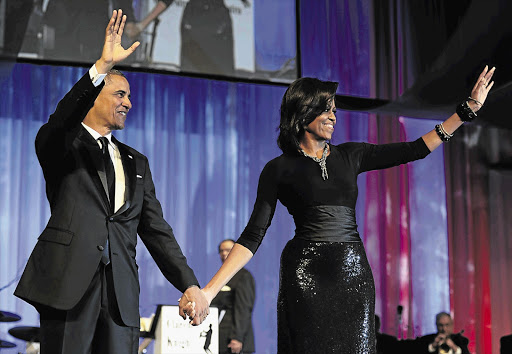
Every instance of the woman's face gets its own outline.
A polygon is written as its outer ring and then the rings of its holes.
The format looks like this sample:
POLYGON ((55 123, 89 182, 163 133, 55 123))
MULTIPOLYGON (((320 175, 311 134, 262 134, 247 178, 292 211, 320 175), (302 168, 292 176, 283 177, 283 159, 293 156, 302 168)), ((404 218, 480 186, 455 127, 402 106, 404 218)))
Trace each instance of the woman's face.
POLYGON ((331 140, 332 135, 334 131, 334 127, 336 123, 336 108, 333 101, 331 101, 329 107, 320 115, 305 128, 305 138, 312 138, 316 140, 331 140))

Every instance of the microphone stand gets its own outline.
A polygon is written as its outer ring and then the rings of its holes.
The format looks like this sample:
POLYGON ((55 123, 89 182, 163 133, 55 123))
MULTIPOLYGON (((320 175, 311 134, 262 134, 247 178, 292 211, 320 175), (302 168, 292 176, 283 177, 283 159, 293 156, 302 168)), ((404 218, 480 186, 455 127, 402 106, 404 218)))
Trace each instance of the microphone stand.
POLYGON ((403 338, 402 321, 402 317, 403 307, 402 305, 398 305, 397 308, 397 323, 398 321, 397 330, 397 338, 400 340, 405 338, 403 338))

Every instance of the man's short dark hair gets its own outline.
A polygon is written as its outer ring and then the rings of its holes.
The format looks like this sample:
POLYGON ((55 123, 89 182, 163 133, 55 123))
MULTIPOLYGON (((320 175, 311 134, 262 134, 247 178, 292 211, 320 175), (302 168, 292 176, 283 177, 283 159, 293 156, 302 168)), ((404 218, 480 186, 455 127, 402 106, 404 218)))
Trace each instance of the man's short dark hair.
POLYGON ((106 77, 105 78, 105 84, 109 84, 111 79, 112 74, 113 75, 120 76, 126 79, 126 77, 120 70, 114 69, 110 69, 107 73, 106 77))
POLYGON ((235 240, 228 238, 229 239, 225 239, 221 241, 218 245, 218 251, 220 254, 220 248, 221 244, 225 242, 230 241, 234 243, 236 243, 235 240))
POLYGON ((437 324, 442 317, 446 316, 450 318, 451 320, 451 315, 449 313, 445 312, 441 312, 437 314, 435 318, 436 322, 436 326, 437 324))

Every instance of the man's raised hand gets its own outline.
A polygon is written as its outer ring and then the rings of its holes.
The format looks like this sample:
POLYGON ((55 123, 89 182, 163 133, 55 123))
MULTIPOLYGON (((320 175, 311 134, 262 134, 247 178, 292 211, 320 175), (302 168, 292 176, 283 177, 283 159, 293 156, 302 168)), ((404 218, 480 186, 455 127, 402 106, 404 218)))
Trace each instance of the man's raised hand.
POLYGON ((121 9, 117 10, 114 10, 111 18, 106 28, 105 35, 105 39, 101 57, 96 63, 96 68, 99 74, 106 73, 119 62, 121 62, 131 55, 140 44, 141 43, 137 41, 131 45, 128 49, 124 49, 121 44, 121 39, 124 29, 126 21, 126 15, 123 15, 121 9))

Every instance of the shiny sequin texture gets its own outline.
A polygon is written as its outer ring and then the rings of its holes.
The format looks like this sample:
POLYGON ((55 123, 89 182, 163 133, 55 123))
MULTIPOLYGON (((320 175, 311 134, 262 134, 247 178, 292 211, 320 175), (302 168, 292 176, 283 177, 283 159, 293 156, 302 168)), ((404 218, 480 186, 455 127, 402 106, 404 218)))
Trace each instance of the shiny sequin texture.
POLYGON ((300 353, 315 354, 320 353, 375 354, 374 313, 375 291, 373 277, 357 229, 355 210, 358 191, 357 186, 357 176, 362 172, 390 167, 425 157, 430 151, 421 137, 417 141, 379 145, 360 143, 346 143, 338 145, 329 145, 330 152, 325 161, 329 179, 323 179, 316 162, 299 154, 284 154, 268 162, 261 173, 255 205, 248 224, 237 242, 249 249, 252 253, 256 252, 274 215, 277 199, 285 206, 294 219, 296 229, 294 239, 289 242, 282 253, 278 307, 278 353, 300 353))
POLYGON ((312 242, 295 238, 286 245, 281 257, 280 286, 278 304, 278 353, 309 354, 314 353, 371 354, 375 353, 374 311, 375 303, 375 291, 373 278, 362 242, 312 242))

